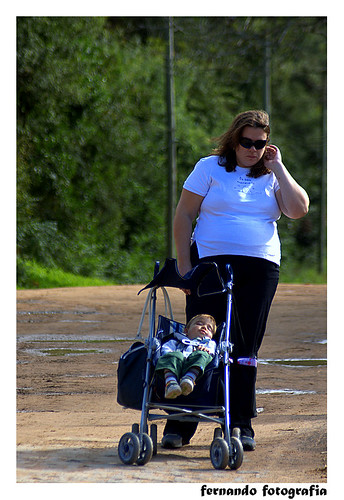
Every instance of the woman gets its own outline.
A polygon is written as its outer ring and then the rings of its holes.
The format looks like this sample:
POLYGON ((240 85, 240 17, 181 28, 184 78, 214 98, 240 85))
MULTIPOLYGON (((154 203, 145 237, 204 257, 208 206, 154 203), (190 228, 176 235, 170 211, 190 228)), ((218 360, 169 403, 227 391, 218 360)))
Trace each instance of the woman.
MULTIPOLYGON (((281 153, 276 146, 268 144, 270 131, 268 113, 254 110, 240 113, 234 120, 227 132, 217 139, 218 146, 213 154, 199 161, 185 182, 175 215, 174 232, 179 272, 183 276, 200 261, 215 261, 218 265, 222 274, 228 262, 233 270, 234 278, 231 332, 234 349, 231 370, 231 415, 232 427, 239 427, 244 450, 254 450, 256 445, 250 419, 256 416, 255 389, 258 351, 262 341, 271 304, 278 284, 280 257, 280 245, 276 222, 282 213, 293 219, 301 218, 308 212, 309 202, 307 193, 292 177, 282 162, 281 153), (197 220, 194 233, 192 229, 196 216, 197 220)), ((211 314, 218 324, 225 320, 226 297, 218 296, 201 299, 186 290, 186 312, 187 320, 199 313, 211 314)), ((164 430, 163 447, 178 447, 189 442, 198 424, 168 421, 164 430)))

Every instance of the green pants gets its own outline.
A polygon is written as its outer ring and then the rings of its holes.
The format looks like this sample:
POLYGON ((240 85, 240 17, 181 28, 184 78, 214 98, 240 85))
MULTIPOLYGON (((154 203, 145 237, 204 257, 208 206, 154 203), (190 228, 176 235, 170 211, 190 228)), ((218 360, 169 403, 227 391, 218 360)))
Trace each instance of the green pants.
POLYGON ((206 366, 212 361, 213 357, 208 353, 204 351, 198 350, 194 350, 186 359, 180 351, 171 352, 165 354, 159 358, 156 366, 156 370, 159 375, 163 376, 163 371, 168 370, 175 374, 178 381, 187 373, 190 368, 194 367, 198 367, 200 370, 200 374, 203 374, 206 366))

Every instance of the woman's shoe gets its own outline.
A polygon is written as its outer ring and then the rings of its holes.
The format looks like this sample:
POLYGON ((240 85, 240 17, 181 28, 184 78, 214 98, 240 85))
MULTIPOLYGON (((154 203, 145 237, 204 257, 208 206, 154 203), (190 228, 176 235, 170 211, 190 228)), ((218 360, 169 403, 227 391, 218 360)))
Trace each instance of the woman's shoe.
POLYGON ((176 434, 166 434, 162 439, 161 446, 166 449, 170 449, 181 448, 183 444, 182 437, 176 434))
POLYGON ((242 443, 244 451, 254 451, 256 447, 256 442, 254 439, 254 433, 252 429, 248 428, 241 428, 240 437, 240 439, 242 443))

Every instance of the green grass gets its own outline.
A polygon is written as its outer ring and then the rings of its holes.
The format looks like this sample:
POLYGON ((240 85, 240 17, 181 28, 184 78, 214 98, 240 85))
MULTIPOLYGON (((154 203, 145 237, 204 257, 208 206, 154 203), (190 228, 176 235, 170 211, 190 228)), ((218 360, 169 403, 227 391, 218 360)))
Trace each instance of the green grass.
MULTIPOLYGON (((76 287, 99 286, 113 285, 120 284, 113 281, 96 278, 81 276, 66 272, 57 268, 47 268, 32 260, 24 260, 18 259, 17 280, 17 289, 51 288, 66 287, 76 287)), ((280 273, 280 283, 304 283, 321 284, 326 283, 326 272, 320 273, 315 269, 299 265, 292 266, 282 265, 280 273)))
POLYGON ((97 278, 85 277, 66 272, 58 268, 47 268, 39 264, 32 260, 18 261, 17 278, 17 289, 49 288, 66 287, 76 287, 99 286, 112 285, 116 283, 109 281, 97 278))
POLYGON ((283 262, 280 269, 280 283, 313 284, 327 284, 327 275, 326 271, 319 273, 316 269, 312 268, 308 268, 299 264, 292 266, 283 266, 283 262))

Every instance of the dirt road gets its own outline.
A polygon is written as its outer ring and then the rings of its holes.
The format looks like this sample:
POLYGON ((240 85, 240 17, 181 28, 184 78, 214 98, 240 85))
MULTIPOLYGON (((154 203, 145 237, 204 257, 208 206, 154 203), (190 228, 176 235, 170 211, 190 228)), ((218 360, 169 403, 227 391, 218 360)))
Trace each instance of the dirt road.
MULTIPOLYGON (((245 452, 243 464, 237 471, 214 469, 209 458, 209 449, 215 426, 211 424, 200 424, 191 444, 178 450, 165 450, 158 446, 158 454, 145 466, 124 466, 118 458, 117 445, 122 434, 131 430, 132 423, 139 421, 140 413, 120 407, 116 402, 116 372, 119 356, 127 350, 136 334, 145 294, 137 295, 140 286, 127 286, 18 291, 17 424, 17 482, 22 483, 205 483, 326 483, 326 285, 282 285, 278 288, 260 355, 257 386, 257 401, 259 415, 254 422, 257 444, 256 452, 245 452)), ((183 321, 184 294, 171 288, 170 293, 175 319, 183 321)), ((164 422, 158 422, 158 439, 160 444, 164 422)))

